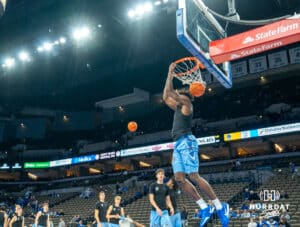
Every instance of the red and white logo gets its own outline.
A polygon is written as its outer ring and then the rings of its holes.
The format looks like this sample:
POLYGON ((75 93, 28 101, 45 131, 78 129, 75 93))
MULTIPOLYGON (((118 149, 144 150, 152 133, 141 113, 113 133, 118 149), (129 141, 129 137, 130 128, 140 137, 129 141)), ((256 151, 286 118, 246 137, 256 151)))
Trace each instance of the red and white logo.
POLYGON ((245 44, 251 43, 252 42, 256 40, 252 37, 250 36, 249 36, 247 37, 246 37, 242 43, 245 44))

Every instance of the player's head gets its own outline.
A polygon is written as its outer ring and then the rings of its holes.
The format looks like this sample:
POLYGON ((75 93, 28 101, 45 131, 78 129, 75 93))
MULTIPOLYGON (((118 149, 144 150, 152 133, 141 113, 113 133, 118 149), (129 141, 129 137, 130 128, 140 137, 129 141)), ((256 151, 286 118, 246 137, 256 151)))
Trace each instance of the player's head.
POLYGON ((18 204, 16 204, 15 207, 15 213, 19 215, 21 215, 23 211, 21 206, 18 204))
POLYGON ((184 95, 188 97, 191 101, 194 101, 194 96, 190 93, 188 88, 186 87, 182 87, 184 88, 178 89, 176 90, 179 95, 184 95))
POLYGON ((99 194, 99 199, 100 201, 104 201, 105 199, 105 192, 104 191, 100 191, 99 194))
POLYGON ((121 201, 121 196, 115 196, 114 199, 115 204, 119 205, 121 201))
POLYGON ((42 207, 43 211, 44 212, 48 212, 49 208, 49 204, 46 202, 44 202, 42 207))
POLYGON ((163 181, 164 177, 165 177, 165 173, 164 169, 160 168, 155 171, 155 175, 157 179, 157 180, 162 181, 163 181))

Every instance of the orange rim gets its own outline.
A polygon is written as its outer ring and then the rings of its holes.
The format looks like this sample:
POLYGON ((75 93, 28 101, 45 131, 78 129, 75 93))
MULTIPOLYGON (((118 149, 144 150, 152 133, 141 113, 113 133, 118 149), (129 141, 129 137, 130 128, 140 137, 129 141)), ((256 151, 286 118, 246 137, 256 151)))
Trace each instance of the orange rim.
POLYGON ((182 76, 186 74, 190 74, 194 72, 198 69, 200 68, 203 69, 205 68, 203 64, 195 57, 186 57, 179 59, 173 62, 176 64, 176 65, 185 61, 192 61, 196 62, 195 66, 188 70, 184 72, 180 73, 176 73, 177 76, 182 76))

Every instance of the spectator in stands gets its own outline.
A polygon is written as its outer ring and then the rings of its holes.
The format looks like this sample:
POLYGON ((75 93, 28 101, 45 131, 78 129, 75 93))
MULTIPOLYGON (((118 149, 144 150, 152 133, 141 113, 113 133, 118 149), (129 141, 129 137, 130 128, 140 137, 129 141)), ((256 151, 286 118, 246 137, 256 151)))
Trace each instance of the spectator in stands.
POLYGON ((254 219, 258 217, 258 212, 257 214, 255 210, 251 210, 249 211, 250 213, 250 218, 254 218, 254 219))
POLYGON ((84 227, 82 220, 80 220, 77 226, 78 227, 84 227))
POLYGON ((292 162, 289 163, 290 168, 290 172, 292 176, 292 180, 294 178, 296 171, 296 165, 292 162))
POLYGON ((195 209, 194 212, 194 213, 192 217, 193 218, 200 218, 200 210, 199 209, 195 209))
POLYGON ((241 218, 250 218, 250 216, 251 216, 249 211, 247 210, 243 210, 243 213, 241 214, 241 218))
POLYGON ((237 218, 236 216, 237 219, 241 218, 241 211, 242 210, 238 209, 236 211, 237 218))
POLYGON ((278 227, 278 222, 273 219, 273 217, 270 217, 269 219, 270 227, 278 227))
POLYGON ((249 205, 248 205, 245 203, 244 202, 241 208, 242 212, 244 210, 249 210, 249 205))
POLYGON ((195 137, 192 133, 193 103, 192 105, 193 98, 187 88, 180 91, 175 91, 173 87, 174 69, 175 71, 176 64, 172 63, 169 68, 168 76, 165 85, 163 93, 163 100, 174 112, 172 135, 174 141, 176 141, 174 147, 172 165, 176 180, 181 189, 187 193, 198 205, 201 209, 201 227, 207 223, 214 212, 214 208, 215 207, 223 227, 228 226, 229 222, 229 205, 226 203, 221 203, 211 186, 204 178, 200 177, 198 172, 199 170, 198 143, 195 137), (214 207, 209 206, 200 195, 196 188, 192 185, 190 181, 186 179, 186 174, 188 174, 190 179, 202 190, 204 191, 213 202, 214 207))
POLYGON ((230 218, 237 218, 237 213, 232 210, 234 209, 230 208, 229 210, 229 214, 230 218))
POLYGON ((74 215, 71 220, 70 223, 76 223, 77 219, 77 215, 74 215))
POLYGON ((6 212, 6 208, 3 206, 1 206, 0 209, 0 227, 5 227, 7 226, 8 216, 6 212))
POLYGON ((43 203, 43 206, 41 211, 38 211, 37 215, 36 216, 35 222, 35 226, 42 227, 50 227, 50 222, 49 207, 48 203, 43 203))
POLYGON ((236 169, 238 172, 241 168, 241 164, 239 160, 236 160, 235 163, 236 169))
POLYGON ((170 210, 170 214, 173 215, 174 213, 174 209, 172 205, 169 193, 169 189, 163 182, 165 175, 164 176, 165 172, 164 169, 157 169, 155 173, 157 181, 155 182, 150 185, 149 192, 149 200, 152 207, 150 215, 150 227, 159 226, 164 226, 171 227, 172 225, 169 216, 167 208, 171 209, 170 210))
POLYGON ((250 190, 249 199, 250 200, 259 200, 259 198, 257 194, 257 193, 252 190, 250 190))
POLYGON ((109 223, 109 227, 119 227, 119 222, 120 220, 125 218, 125 213, 124 208, 120 206, 121 201, 121 197, 119 196, 115 196, 114 200, 114 204, 109 206, 106 217, 109 223))
POLYGON ((281 214, 280 219, 284 218, 287 223, 290 223, 290 216, 285 209, 284 211, 283 209, 282 216, 281 214))
POLYGON ((258 224, 257 227, 270 227, 270 223, 269 222, 265 220, 263 216, 260 216, 259 219, 258 223, 256 224, 258 224))
POLYGON ((170 216, 171 224, 172 222, 172 227, 181 227, 182 223, 181 218, 180 211, 177 206, 177 198, 179 194, 180 191, 178 191, 178 185, 177 185, 175 180, 173 176, 167 183, 167 185, 169 188, 169 193, 172 205, 174 210, 174 214, 170 216))
POLYGON ((285 217, 281 217, 279 224, 279 227, 291 227, 291 225, 289 223, 289 221, 288 223, 285 217))
POLYGON ((63 218, 59 218, 59 222, 58 227, 65 227, 66 226, 64 221, 63 218))
POLYGON ((188 212, 185 205, 183 205, 183 208, 181 212, 181 217, 182 225, 183 227, 188 226, 188 212))
POLYGON ((94 212, 94 216, 97 223, 97 227, 108 227, 108 222, 106 217, 108 206, 107 202, 105 202, 105 193, 104 191, 100 191, 99 194, 99 201, 96 203, 94 212))
POLYGON ((250 193, 248 188, 245 188, 243 195, 243 196, 245 200, 249 200, 250 198, 250 193))
POLYGON ((9 227, 24 227, 24 221, 23 210, 21 206, 17 204, 16 206, 15 204, 15 214, 12 218, 9 223, 9 227))
POLYGON ((257 223, 253 221, 255 220, 252 218, 250 218, 250 222, 248 223, 248 227, 257 227, 257 223))
POLYGON ((76 215, 74 221, 75 223, 79 223, 79 222, 81 219, 80 215, 76 215))

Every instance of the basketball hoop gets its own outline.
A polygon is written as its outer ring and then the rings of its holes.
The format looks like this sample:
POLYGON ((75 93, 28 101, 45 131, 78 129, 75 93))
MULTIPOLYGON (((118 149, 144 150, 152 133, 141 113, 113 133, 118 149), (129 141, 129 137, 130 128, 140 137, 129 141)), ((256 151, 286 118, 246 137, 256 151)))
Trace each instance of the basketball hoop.
POLYGON ((195 57, 186 57, 178 60, 174 62, 176 65, 174 71, 175 77, 182 82, 183 85, 190 85, 194 82, 199 82, 204 85, 206 86, 206 84, 203 80, 201 74, 201 69, 204 69, 204 67, 200 61, 195 57))
POLYGON ((205 81, 203 81, 201 74, 201 69, 205 68, 204 67, 199 60, 195 57, 186 57, 178 60, 174 62, 175 66, 174 71, 175 77, 182 82, 183 85, 189 85, 189 92, 195 97, 199 97, 203 95, 205 93, 206 85, 205 81))

